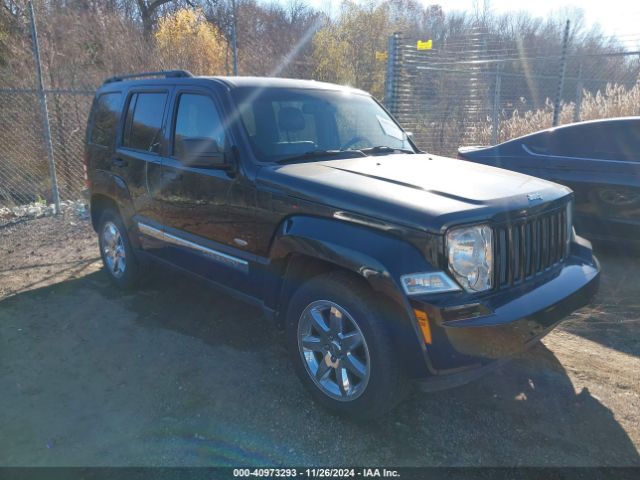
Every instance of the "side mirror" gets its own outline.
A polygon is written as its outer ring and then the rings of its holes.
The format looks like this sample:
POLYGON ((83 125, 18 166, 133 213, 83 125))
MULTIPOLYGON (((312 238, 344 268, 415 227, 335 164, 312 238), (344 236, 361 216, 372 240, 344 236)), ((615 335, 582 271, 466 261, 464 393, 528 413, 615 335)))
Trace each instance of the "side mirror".
POLYGON ((185 166, 200 168, 224 169, 229 166, 228 156, 226 152, 218 145, 216 141, 208 138, 176 138, 175 151, 175 155, 185 166))

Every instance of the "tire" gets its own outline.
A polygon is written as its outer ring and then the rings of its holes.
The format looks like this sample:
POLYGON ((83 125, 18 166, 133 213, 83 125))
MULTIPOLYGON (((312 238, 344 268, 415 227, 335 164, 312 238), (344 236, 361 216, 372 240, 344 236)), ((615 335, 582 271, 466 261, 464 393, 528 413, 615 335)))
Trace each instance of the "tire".
POLYGON ((139 263, 135 257, 128 235, 127 230, 122 221, 119 214, 110 209, 106 209, 102 214, 99 224, 98 232, 100 252, 104 267, 112 282, 118 287, 122 289, 132 289, 137 283, 141 273, 141 269, 139 263))
POLYGON ((600 187, 590 191, 589 196, 591 201, 599 215, 604 218, 612 217, 617 213, 636 208, 640 205, 640 191, 629 188, 619 187, 600 187))
POLYGON ((295 292, 288 305, 286 320, 286 343, 297 375, 316 402, 334 413, 356 419, 368 419, 378 417, 394 408, 403 398, 407 391, 407 381, 387 327, 390 311, 361 279, 346 272, 330 272, 310 279, 295 292), (342 324, 341 333, 335 334, 339 331, 337 324, 342 324))

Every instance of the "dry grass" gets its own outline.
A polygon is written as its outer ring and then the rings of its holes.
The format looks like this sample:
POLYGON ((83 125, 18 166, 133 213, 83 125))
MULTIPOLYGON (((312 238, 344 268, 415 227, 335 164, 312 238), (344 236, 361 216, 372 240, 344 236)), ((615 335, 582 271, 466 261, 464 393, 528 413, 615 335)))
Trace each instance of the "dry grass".
MULTIPOLYGON (((623 85, 609 84, 604 91, 594 93, 584 90, 580 113, 580 120, 589 120, 627 116, 640 115, 640 79, 632 88, 628 89, 623 85)), ((547 128, 552 125, 553 113, 553 105, 551 100, 547 99, 545 107, 541 109, 522 112, 516 109, 509 114, 503 110, 500 122, 498 140, 501 142, 547 128)), ((475 143, 482 145, 488 145, 492 143, 492 126, 490 122, 483 123, 475 129, 475 143)), ((574 102, 562 103, 559 124, 573 123, 576 106, 574 102)))

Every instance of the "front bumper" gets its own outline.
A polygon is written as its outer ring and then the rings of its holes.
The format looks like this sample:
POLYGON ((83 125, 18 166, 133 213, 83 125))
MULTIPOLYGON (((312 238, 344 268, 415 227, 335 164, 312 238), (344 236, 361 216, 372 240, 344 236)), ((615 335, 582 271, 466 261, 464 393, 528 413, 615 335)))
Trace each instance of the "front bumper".
POLYGON ((443 296, 438 299, 419 298, 411 300, 413 308, 425 311, 429 318, 433 341, 426 349, 426 359, 431 375, 420 382, 423 389, 434 390, 445 388, 468 382, 499 365, 512 356, 527 349, 555 327, 566 316, 589 303, 597 291, 599 281, 600 267, 588 243, 582 239, 578 239, 572 246, 571 254, 562 266, 554 272, 548 272, 536 282, 488 295, 473 302, 443 296))

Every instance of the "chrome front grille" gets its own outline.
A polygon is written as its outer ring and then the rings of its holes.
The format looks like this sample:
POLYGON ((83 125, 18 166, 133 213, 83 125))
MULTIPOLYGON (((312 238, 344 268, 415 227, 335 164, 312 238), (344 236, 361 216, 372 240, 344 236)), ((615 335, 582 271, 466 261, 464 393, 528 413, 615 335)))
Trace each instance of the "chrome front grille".
POLYGON ((567 218, 567 205, 563 207, 531 218, 517 219, 506 224, 497 226, 494 231, 496 241, 495 254, 495 283, 499 289, 518 284, 560 264, 566 257, 568 253, 568 237, 570 233, 567 218))

